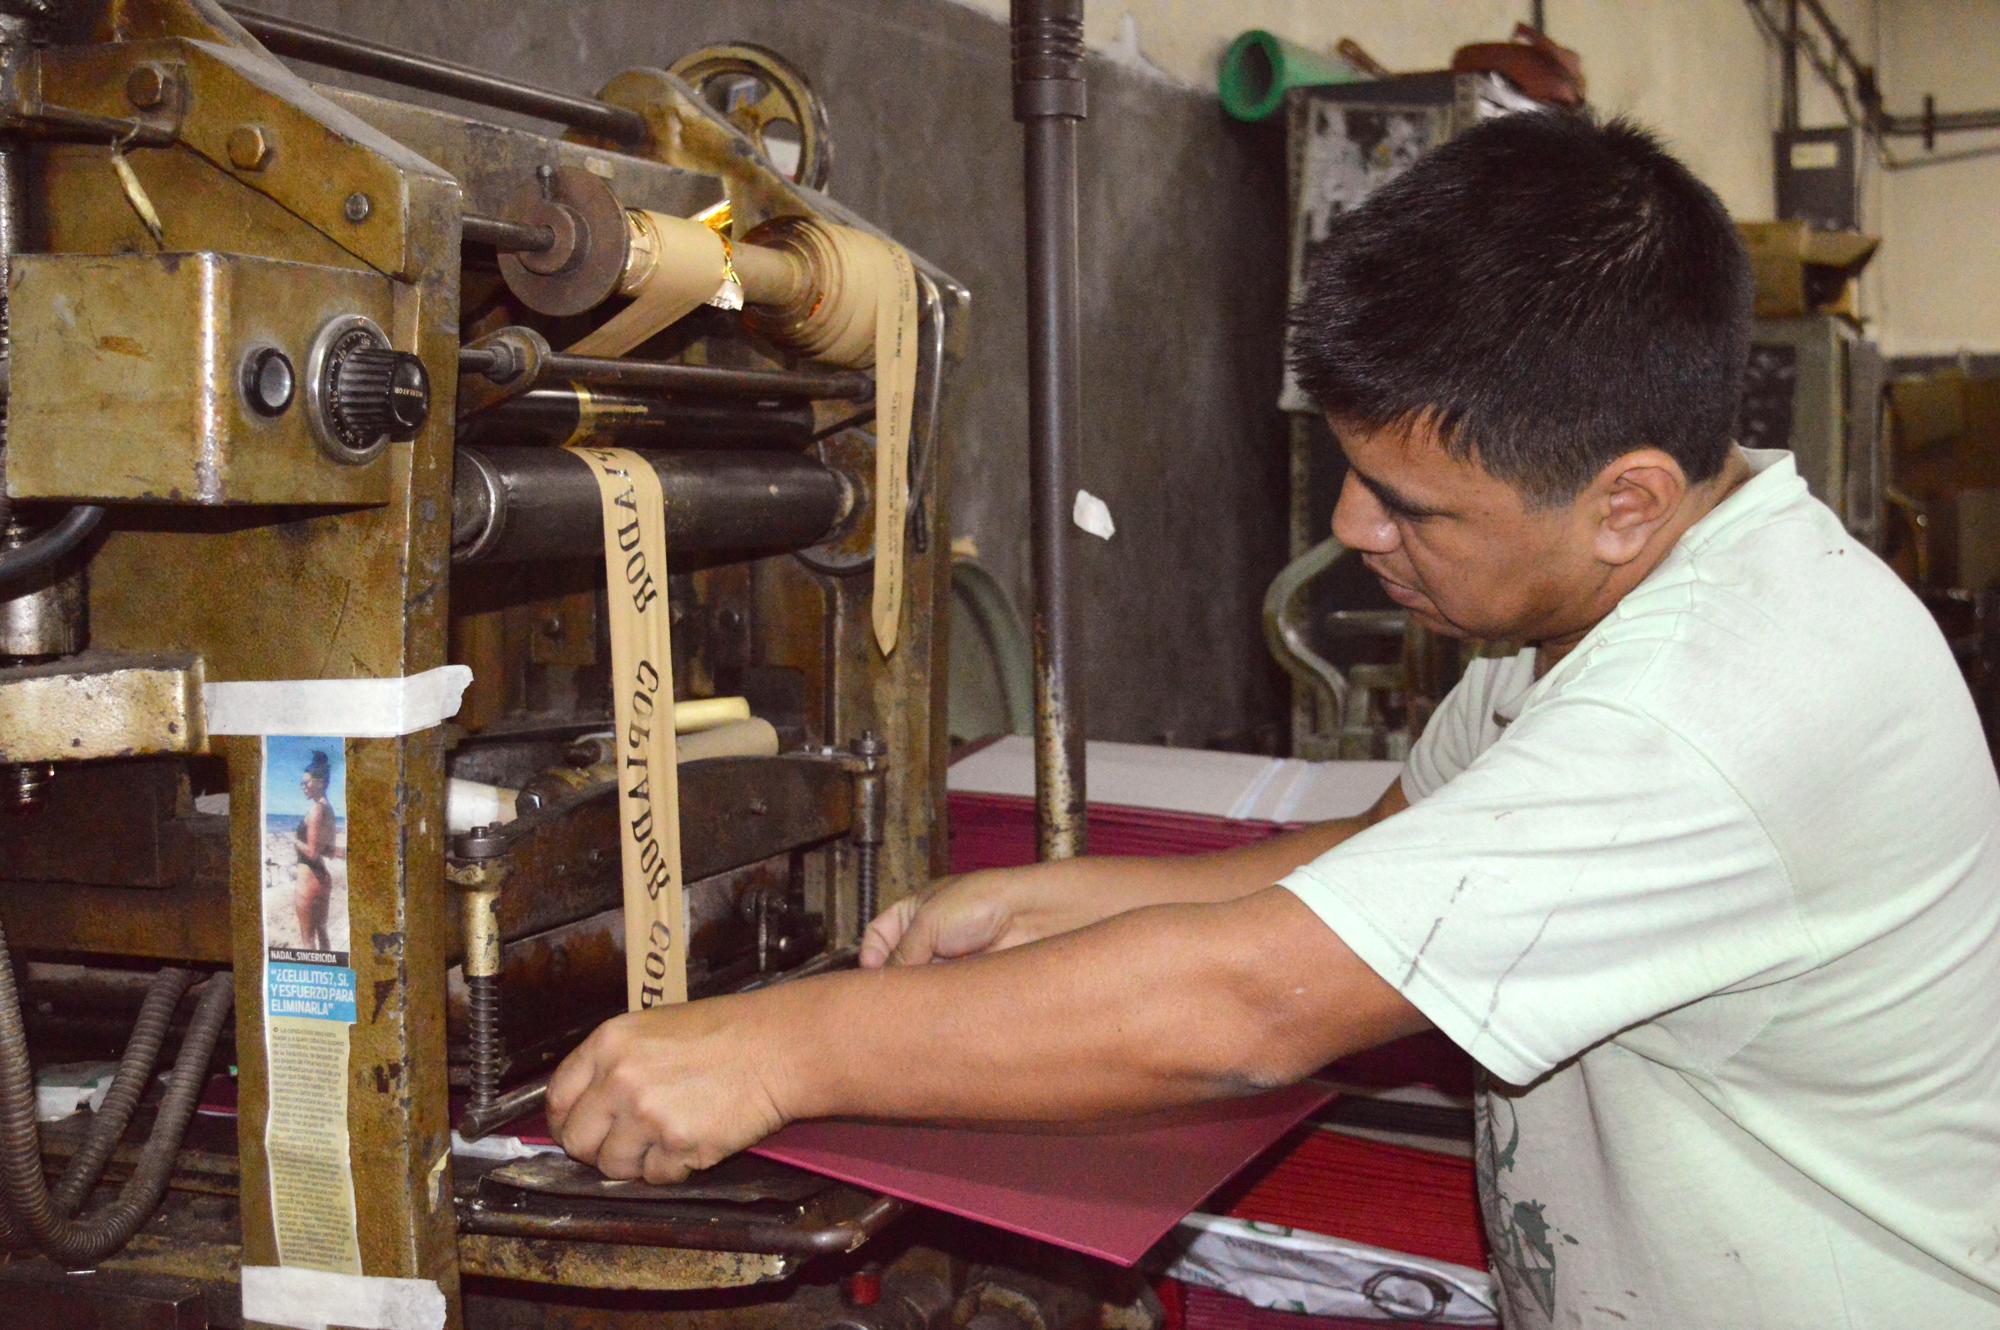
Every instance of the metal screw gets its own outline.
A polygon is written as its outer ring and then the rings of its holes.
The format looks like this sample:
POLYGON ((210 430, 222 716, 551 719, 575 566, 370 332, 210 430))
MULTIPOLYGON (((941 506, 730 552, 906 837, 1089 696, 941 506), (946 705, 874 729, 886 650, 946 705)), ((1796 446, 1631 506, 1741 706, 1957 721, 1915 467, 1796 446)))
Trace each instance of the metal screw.
POLYGON ((564 636, 565 626, 562 616, 555 614, 551 614, 545 618, 540 626, 540 631, 544 637, 554 640, 559 640, 564 636))
POLYGON ((227 151, 231 164, 242 171, 261 171, 270 161, 273 151, 270 143, 261 127, 256 125, 241 125, 232 130, 227 139, 227 151))
POLYGON ((143 64, 131 71, 126 82, 126 96, 132 106, 141 110, 152 110, 164 103, 170 83, 164 72, 157 65, 143 64))
POLYGON ((372 212, 372 202, 367 195, 357 192, 347 197, 343 205, 343 215, 348 222, 358 224, 366 220, 372 212))

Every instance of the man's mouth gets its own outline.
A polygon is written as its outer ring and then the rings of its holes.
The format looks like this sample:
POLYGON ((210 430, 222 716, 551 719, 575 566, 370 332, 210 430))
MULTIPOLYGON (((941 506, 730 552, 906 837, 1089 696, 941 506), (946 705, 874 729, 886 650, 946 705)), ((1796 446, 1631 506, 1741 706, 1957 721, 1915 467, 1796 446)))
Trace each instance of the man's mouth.
POLYGON ((1364 560, 1364 567, 1378 579, 1390 599, 1407 608, 1418 608, 1426 604, 1427 600, 1421 593, 1385 575, 1373 564, 1364 560))

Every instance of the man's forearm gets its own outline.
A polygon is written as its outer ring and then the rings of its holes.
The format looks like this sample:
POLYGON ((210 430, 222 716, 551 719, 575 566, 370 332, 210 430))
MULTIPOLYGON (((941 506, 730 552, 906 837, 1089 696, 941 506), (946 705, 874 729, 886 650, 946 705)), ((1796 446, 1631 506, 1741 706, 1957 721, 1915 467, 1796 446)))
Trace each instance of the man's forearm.
POLYGON ((785 1054, 771 1072, 788 1116, 1069 1120, 1140 1111, 1248 1091, 1301 1077, 1336 1056, 1418 1028, 1421 1021, 1289 893, 1274 890, 1242 901, 1140 909, 1074 933, 972 960, 824 977, 752 995, 770 1001, 757 1015, 785 1054))

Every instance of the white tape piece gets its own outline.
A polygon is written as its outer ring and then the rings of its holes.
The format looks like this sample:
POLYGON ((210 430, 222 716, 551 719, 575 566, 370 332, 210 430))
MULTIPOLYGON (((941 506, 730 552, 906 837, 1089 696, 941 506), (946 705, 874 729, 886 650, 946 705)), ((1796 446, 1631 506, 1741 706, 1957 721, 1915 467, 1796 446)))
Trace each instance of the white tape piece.
POLYGON ((356 1330, 444 1330, 447 1303, 439 1285, 431 1280, 340 1274, 302 1268, 245 1265, 241 1270, 242 1318, 302 1330, 325 1330, 334 1324, 356 1330))
POLYGON ((451 1154, 467 1158, 500 1161, 513 1161, 550 1153, 562 1153, 561 1147, 555 1145, 532 1144, 517 1137, 502 1135, 485 1136, 475 1140, 468 1140, 455 1129, 451 1133, 451 1154))
POLYGON ((449 665, 400 678, 216 682, 203 686, 206 732, 212 736, 245 735, 311 736, 334 735, 356 738, 394 738, 431 728, 456 713, 473 673, 464 665, 449 665))
POLYGON ((1107 505, 1100 499, 1086 490, 1079 490, 1076 495, 1072 515, 1075 525, 1084 531, 1107 541, 1115 534, 1115 525, 1107 505))

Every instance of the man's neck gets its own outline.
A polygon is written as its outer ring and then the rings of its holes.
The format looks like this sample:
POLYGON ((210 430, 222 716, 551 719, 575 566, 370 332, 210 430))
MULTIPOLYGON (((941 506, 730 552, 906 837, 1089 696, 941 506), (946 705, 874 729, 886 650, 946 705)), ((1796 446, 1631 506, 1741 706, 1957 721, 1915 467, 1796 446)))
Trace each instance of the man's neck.
POLYGON ((1538 679, 1569 654, 1590 630, 1664 561, 1685 533, 1712 512, 1754 474, 1740 448, 1731 447, 1721 472, 1713 479, 1689 490, 1673 517, 1655 531, 1638 557, 1614 570, 1597 593, 1600 608, 1587 625, 1573 633, 1538 643, 1535 672, 1538 679))

